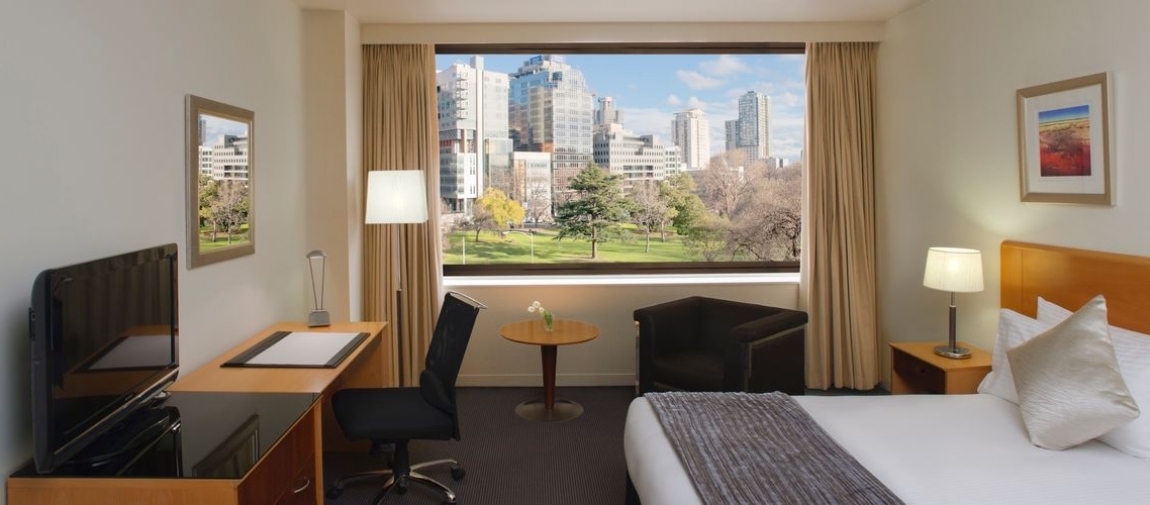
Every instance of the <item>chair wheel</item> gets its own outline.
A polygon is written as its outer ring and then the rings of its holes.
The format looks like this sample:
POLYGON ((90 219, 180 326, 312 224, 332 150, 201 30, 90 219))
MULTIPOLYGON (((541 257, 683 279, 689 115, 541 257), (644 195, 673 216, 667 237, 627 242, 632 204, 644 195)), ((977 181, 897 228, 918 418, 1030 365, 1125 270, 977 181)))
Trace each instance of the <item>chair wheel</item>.
POLYGON ((396 493, 401 496, 406 494, 408 490, 408 484, 405 480, 395 483, 395 489, 396 493))
POLYGON ((325 494, 326 498, 334 500, 339 498, 343 494, 343 489, 339 487, 333 486, 328 488, 325 494))
POLYGON ((457 466, 451 468, 451 475, 454 481, 458 481, 462 480, 466 475, 466 471, 461 467, 457 466))

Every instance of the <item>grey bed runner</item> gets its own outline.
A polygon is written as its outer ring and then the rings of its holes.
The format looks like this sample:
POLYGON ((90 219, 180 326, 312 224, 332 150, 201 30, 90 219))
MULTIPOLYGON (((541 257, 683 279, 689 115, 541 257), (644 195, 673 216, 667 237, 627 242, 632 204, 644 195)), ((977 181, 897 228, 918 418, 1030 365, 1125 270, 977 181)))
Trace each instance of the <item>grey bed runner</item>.
POLYGON ((710 393, 669 392, 665 393, 648 393, 645 397, 654 410, 704 504, 898 504, 902 502, 826 433, 799 404, 786 394, 710 393))

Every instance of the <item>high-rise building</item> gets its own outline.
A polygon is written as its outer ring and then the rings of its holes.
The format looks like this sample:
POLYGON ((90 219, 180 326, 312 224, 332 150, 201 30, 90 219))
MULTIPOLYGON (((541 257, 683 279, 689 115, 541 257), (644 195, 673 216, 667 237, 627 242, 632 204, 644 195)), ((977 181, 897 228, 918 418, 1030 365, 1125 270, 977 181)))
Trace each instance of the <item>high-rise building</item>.
POLYGON ((440 196, 452 211, 470 214, 474 201, 488 187, 505 185, 509 176, 510 165, 511 141, 508 135, 508 74, 484 70, 483 57, 472 57, 469 64, 456 63, 437 73, 437 95, 440 165, 440 196))
MULTIPOLYGON (((753 91, 749 91, 738 98, 739 110, 736 146, 745 153, 747 164, 766 158, 770 155, 769 144, 769 118, 770 98, 764 94, 753 91)), ((733 150, 728 145, 728 151, 733 150)))
POLYGON ((666 146, 665 155, 665 168, 664 172, 666 176, 685 171, 686 169, 684 161, 683 163, 682 151, 680 147, 676 145, 666 146))
POLYGON ((594 117, 595 131, 600 131, 609 130, 612 124, 622 125, 623 121, 623 112, 615 108, 613 97, 601 97, 598 101, 599 107, 594 113, 594 117))
POLYGON ((250 143, 248 137, 224 134, 220 134, 215 141, 209 145, 203 145, 199 146, 200 170, 201 174, 209 175, 213 180, 229 180, 248 181, 250 176, 248 155, 250 143))
POLYGON ((673 143, 682 149, 683 160, 688 170, 701 170, 707 167, 710 157, 710 146, 709 121, 701 109, 695 108, 685 111, 676 113, 672 126, 673 143))
POLYGON ((738 119, 725 121, 724 125, 725 141, 725 151, 732 152, 730 151, 735 151, 739 148, 738 143, 738 139, 739 123, 738 119))
POLYGON ((613 124, 608 129, 597 131, 594 136, 594 144, 593 155, 595 163, 614 175, 622 175, 625 186, 630 186, 633 182, 641 180, 662 180, 666 175, 667 156, 665 146, 652 135, 638 135, 622 129, 621 125, 613 124))
POLYGON ((521 203, 525 212, 525 220, 530 223, 538 223, 550 220, 552 200, 551 169, 551 157, 550 153, 532 152, 513 152, 511 156, 511 190, 507 192, 509 198, 521 203))
POLYGON ((581 72, 567 64, 561 55, 540 55, 528 59, 510 78, 509 110, 509 128, 515 151, 542 152, 552 153, 552 183, 557 194, 566 191, 568 181, 592 160, 593 96, 581 72))

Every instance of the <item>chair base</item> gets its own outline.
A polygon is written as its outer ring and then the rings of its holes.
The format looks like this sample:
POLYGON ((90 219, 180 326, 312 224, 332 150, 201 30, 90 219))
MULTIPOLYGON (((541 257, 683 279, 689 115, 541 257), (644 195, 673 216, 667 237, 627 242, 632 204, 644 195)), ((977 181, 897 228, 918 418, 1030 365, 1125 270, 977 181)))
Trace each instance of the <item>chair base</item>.
POLYGON ((341 495, 345 486, 352 482, 373 478, 387 478, 379 492, 374 497, 372 503, 379 505, 386 496, 388 492, 394 488, 398 494, 404 494, 410 482, 419 483, 440 492, 446 499, 445 504, 454 504, 456 499, 455 493, 445 485, 430 477, 418 472, 418 470, 432 467, 450 465, 453 480, 458 481, 463 479, 466 473, 455 459, 442 459, 411 465, 409 473, 396 477, 392 469, 363 472, 339 478, 327 489, 326 496, 331 499, 336 499, 341 495))

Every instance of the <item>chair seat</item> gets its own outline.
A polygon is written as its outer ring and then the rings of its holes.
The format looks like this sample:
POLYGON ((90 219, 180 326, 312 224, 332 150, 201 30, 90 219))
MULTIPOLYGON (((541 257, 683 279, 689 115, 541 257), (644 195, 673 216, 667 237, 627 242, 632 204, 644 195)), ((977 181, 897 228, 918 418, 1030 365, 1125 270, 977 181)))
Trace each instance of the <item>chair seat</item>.
POLYGON ((452 438, 454 431, 454 422, 451 415, 434 407, 424 400, 419 388, 393 388, 389 389, 346 389, 336 392, 331 400, 335 416, 348 439, 395 440, 428 439, 444 440, 452 438))
POLYGON ((722 356, 699 352, 684 352, 658 356, 654 358, 654 369, 657 382, 673 384, 674 388, 690 391, 722 391, 724 369, 722 356))

